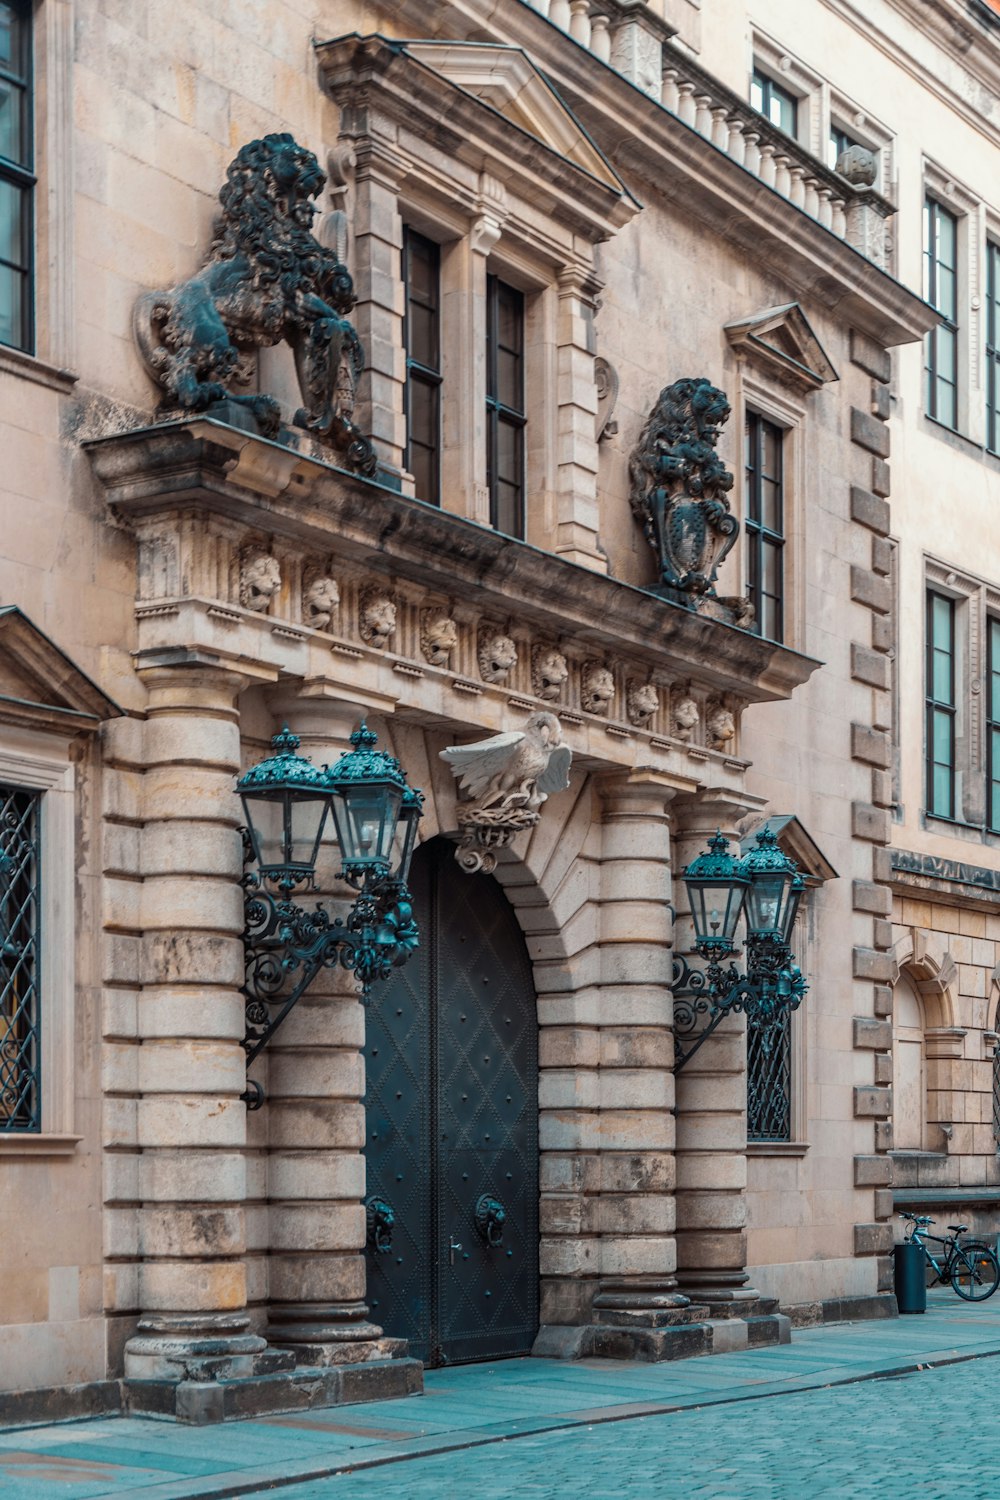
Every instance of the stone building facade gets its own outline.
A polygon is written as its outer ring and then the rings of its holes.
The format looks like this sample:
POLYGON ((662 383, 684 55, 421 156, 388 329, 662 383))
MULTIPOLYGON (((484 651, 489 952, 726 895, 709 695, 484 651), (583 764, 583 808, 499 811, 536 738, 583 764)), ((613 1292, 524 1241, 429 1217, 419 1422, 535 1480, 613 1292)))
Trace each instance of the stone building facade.
MULTIPOLYGON (((1000 655, 990 655, 1000 584, 989 527, 1000 478, 1000 255, 995 188, 998 28, 987 6, 876 0, 863 26, 840 0, 753 5, 687 0, 272 0, 265 6, 1 0, 4 80, 20 123, 0 164, 10 234, 0 298, 3 537, 0 566, 0 787, 3 847, 0 1364, 8 1412, 121 1404, 196 1420, 419 1388, 421 1363, 523 1352, 665 1358, 786 1338, 789 1319, 892 1314, 892 1216, 904 1193, 962 1194, 987 1225, 996 1168, 994 738, 1000 731, 1000 655), (242 812, 234 784, 287 722, 316 766, 335 762, 364 718, 426 798, 412 880, 423 945, 363 1006, 351 975, 324 969, 253 1065, 264 1105, 247 1108, 242 812), (677 1070, 671 983, 679 956, 697 964, 681 872, 718 829, 748 847, 764 825, 802 868, 807 887, 792 944, 811 991, 775 1041, 733 1015, 677 1070), (642 443, 668 402, 734 478, 725 561, 707 595, 665 590, 636 505, 642 443), (459 868, 469 804, 441 751, 541 724, 573 753, 569 780, 484 871, 459 868), (299 299, 303 227, 316 200, 310 284, 328 298, 320 336, 299 299), (677 384, 700 380, 729 399, 710 422, 677 384), (949 671, 927 680, 927 608, 949 671)), ((321 897, 345 900, 329 844, 316 870, 321 897)))

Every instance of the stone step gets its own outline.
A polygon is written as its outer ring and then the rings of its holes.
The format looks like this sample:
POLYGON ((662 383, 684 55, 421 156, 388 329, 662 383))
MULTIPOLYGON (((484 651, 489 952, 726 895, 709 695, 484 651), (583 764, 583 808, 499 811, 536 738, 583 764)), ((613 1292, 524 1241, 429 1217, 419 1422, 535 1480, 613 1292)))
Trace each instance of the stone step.
POLYGON ((205 1381, 123 1380, 123 1411, 129 1415, 158 1417, 194 1425, 200 1425, 419 1394, 423 1391, 423 1366, 417 1359, 389 1358, 366 1362, 319 1367, 301 1367, 235 1379, 205 1381))

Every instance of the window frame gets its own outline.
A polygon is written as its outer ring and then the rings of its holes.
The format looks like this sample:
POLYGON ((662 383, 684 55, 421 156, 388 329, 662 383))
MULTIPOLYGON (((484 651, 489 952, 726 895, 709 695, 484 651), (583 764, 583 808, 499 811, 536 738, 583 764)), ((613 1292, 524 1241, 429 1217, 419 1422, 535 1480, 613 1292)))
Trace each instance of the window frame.
POLYGON ((749 403, 744 408, 743 482, 744 588, 756 611, 752 631, 763 639, 784 643, 787 633, 787 613, 786 549, 788 542, 786 477, 788 469, 787 440, 788 429, 749 403), (761 502, 764 479, 775 484, 780 530, 775 530, 764 522, 761 502), (779 456, 779 472, 777 476, 764 475, 762 466, 765 429, 771 429, 777 436, 777 449, 779 456), (764 561, 767 547, 777 552, 779 593, 773 596, 763 589, 764 561), (765 597, 775 602, 778 627, 776 635, 764 635, 763 614, 759 606, 765 597), (756 430, 753 465, 747 460, 753 426, 756 430), (757 579, 756 589, 753 583, 754 572, 757 579))
POLYGON ((442 309, 441 280, 441 247, 437 242, 408 224, 404 224, 401 254, 401 272, 404 290, 403 342, 406 371, 404 390, 404 418, 406 429, 404 464, 407 470, 416 477, 412 462, 411 416, 414 383, 434 392, 436 444, 427 451, 432 455, 430 464, 433 475, 432 493, 423 494, 415 487, 416 498, 439 507, 441 503, 442 479, 441 471, 443 443, 442 400, 443 391, 441 320, 442 309), (412 285, 411 258, 417 241, 433 251, 433 277, 435 288, 435 302, 427 308, 432 313, 435 345, 433 364, 419 359, 411 353, 411 306, 416 300, 411 294, 412 285))
POLYGON ((11 728, 0 739, 0 783, 40 793, 40 864, 44 873, 40 896, 40 929, 42 933, 40 1019, 41 1044, 40 1067, 41 1088, 40 1129, 0 1132, 0 1157, 73 1154, 81 1137, 74 1133, 76 1078, 75 994, 76 976, 75 931, 76 923, 75 776, 68 742, 53 736, 49 745, 40 743, 48 737, 11 728))
POLYGON ((527 429, 526 396, 526 298, 524 292, 494 271, 487 270, 486 283, 486 487, 488 492, 490 526, 519 541, 527 538, 526 478, 527 429), (500 527, 499 487, 496 460, 501 425, 516 433, 517 469, 517 526, 509 531, 500 527), (518 302, 519 349, 506 351, 499 343, 499 317, 502 292, 510 294, 518 302), (499 392, 499 359, 501 352, 514 353, 518 361, 520 410, 502 401, 499 392))
POLYGON ((1000 616, 988 610, 986 617, 986 649, 984 722, 985 728, 985 803, 984 816, 986 832, 1000 835, 1000 616), (996 788, 997 816, 993 818, 994 788, 996 788))
POLYGON ((773 77, 756 58, 752 68, 750 82, 750 105, 775 129, 780 131, 791 139, 798 142, 801 125, 801 111, 802 97, 773 77), (770 95, 791 106, 792 126, 790 130, 772 118, 769 109, 770 95), (754 89, 759 88, 761 95, 761 105, 754 102, 754 89))
POLYGON ((925 187, 924 202, 923 287, 925 300, 939 313, 940 323, 926 334, 924 348, 924 409, 929 418, 952 431, 960 431, 961 404, 964 394, 960 373, 961 345, 961 327, 959 312, 962 305, 962 257, 960 240, 962 216, 944 204, 932 189, 925 187), (938 215, 943 215, 953 226, 954 263, 949 267, 935 253, 938 237, 938 215), (954 380, 950 382, 939 373, 939 335, 942 329, 953 338, 953 358, 954 380), (951 315, 938 303, 937 284, 941 268, 951 273, 953 288, 953 306, 951 315), (953 419, 949 420, 939 410, 938 385, 952 386, 953 419))
POLYGON ((957 600, 928 582, 925 594, 924 692, 925 706, 924 729, 924 806, 928 816, 953 822, 960 821, 958 802, 959 789, 958 744, 957 646, 957 600), (932 625, 934 600, 940 600, 948 606, 949 618, 950 647, 947 653, 949 660, 950 701, 938 700, 934 695, 934 653, 936 649, 932 625), (934 730, 938 714, 944 714, 950 726, 950 757, 947 762, 934 759, 934 730), (934 772, 940 765, 949 771, 949 811, 943 811, 935 805, 934 772))
POLYGON ((985 247, 985 287, 986 309, 984 351, 986 363, 986 424, 985 445, 988 452, 1000 456, 1000 241, 987 231, 985 247))
POLYGON ((22 46, 19 73, 0 67, 0 76, 21 92, 20 128, 23 144, 18 160, 0 153, 0 186, 6 185, 17 193, 21 201, 20 261, 12 261, 0 255, 0 267, 12 270, 21 282, 20 310, 21 336, 17 341, 0 336, 0 349, 11 349, 34 356, 36 343, 35 196, 37 177, 35 170, 35 141, 33 8, 29 0, 1 0, 15 19, 22 46))

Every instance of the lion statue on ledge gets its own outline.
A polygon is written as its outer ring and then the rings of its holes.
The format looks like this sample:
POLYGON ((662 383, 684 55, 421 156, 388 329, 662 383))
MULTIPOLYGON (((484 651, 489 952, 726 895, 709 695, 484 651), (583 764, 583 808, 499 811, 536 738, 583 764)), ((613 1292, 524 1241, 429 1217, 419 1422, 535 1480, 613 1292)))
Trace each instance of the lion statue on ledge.
POLYGON ((336 446, 356 472, 373 476, 377 463, 371 443, 352 422, 355 389, 364 361, 359 337, 346 316, 356 303, 351 276, 334 253, 311 234, 315 198, 327 180, 314 154, 298 145, 290 134, 272 134, 246 144, 231 164, 219 196, 221 212, 204 269, 180 285, 140 296, 134 314, 135 337, 148 371, 164 391, 161 408, 204 412, 220 401, 244 406, 264 436, 275 438, 281 425, 278 401, 266 394, 234 394, 229 383, 248 384, 252 374, 251 351, 286 341, 292 349, 303 405, 294 416, 295 425, 336 446))

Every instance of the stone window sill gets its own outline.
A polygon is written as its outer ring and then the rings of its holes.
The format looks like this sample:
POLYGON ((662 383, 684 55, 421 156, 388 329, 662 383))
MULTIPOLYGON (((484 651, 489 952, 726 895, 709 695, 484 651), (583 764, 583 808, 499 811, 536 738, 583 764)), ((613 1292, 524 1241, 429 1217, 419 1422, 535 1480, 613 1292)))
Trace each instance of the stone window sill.
POLYGON ((785 1157, 800 1158, 805 1156, 810 1148, 809 1142, 775 1142, 762 1141, 747 1143, 747 1154, 751 1156, 772 1157, 785 1157))
POLYGON ((19 376, 63 394, 70 393, 78 378, 73 372, 61 369, 24 352, 5 345, 0 345, 0 372, 19 376))
POLYGON ((76 1135, 39 1132, 41 1133, 0 1133, 0 1157, 21 1156, 31 1157, 54 1156, 69 1156, 74 1154, 79 1143, 83 1138, 76 1135))

